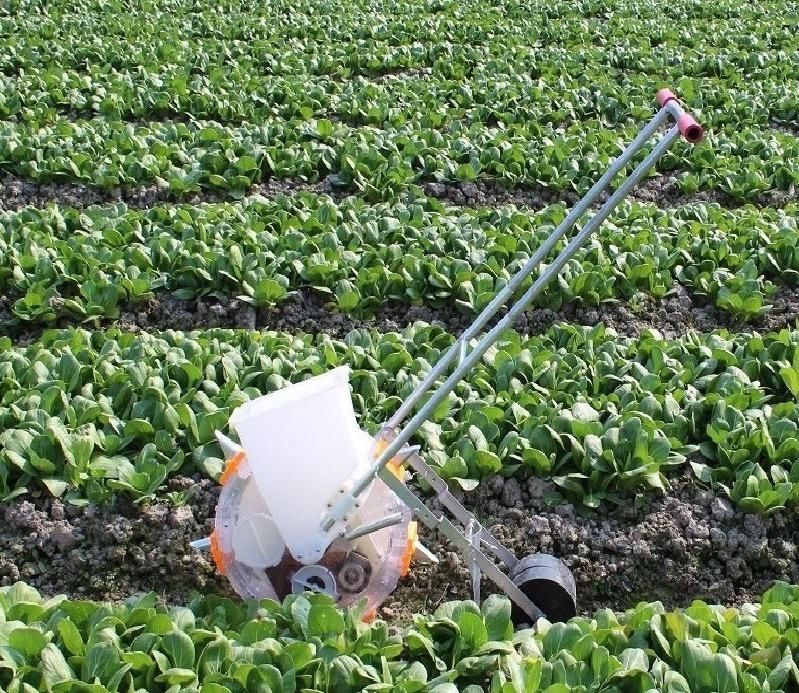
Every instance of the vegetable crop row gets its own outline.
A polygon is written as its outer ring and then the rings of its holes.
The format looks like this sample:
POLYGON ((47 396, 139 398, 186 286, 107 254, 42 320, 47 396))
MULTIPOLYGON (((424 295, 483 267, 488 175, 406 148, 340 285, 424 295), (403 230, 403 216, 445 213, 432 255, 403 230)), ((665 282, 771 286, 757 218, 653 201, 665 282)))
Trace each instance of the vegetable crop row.
MULTIPOLYGON (((270 177, 318 180, 333 173, 333 184, 362 190, 381 199, 413 182, 435 180, 473 181, 477 178, 497 179, 510 185, 529 184, 556 190, 586 191, 639 130, 640 124, 610 130, 591 120, 572 123, 563 128, 533 122, 517 123, 503 127, 455 122, 438 131, 424 114, 397 127, 349 126, 327 120, 272 120, 230 128, 210 121, 138 124, 100 119, 70 121, 63 118, 47 126, 10 122, 0 128, 0 169, 38 182, 75 181, 106 188, 157 183, 180 193, 209 189, 226 190, 239 197, 254 184, 270 177)), ((754 127, 740 127, 711 133, 705 142, 690 150, 679 144, 658 163, 659 170, 684 169, 678 183, 682 192, 717 189, 739 200, 753 199, 771 189, 787 190, 799 183, 799 171, 789 163, 799 157, 799 137, 784 132, 754 127)))
MULTIPOLYGON (((366 316, 389 301, 456 307, 470 314, 482 310, 565 216, 565 208, 556 204, 536 213, 520 212, 511 205, 492 210, 454 209, 429 199, 369 205, 352 196, 335 205, 329 197, 302 193, 291 197, 194 206, 160 206, 144 211, 128 210, 123 204, 79 210, 43 209, 0 213, 0 289, 18 297, 11 310, 19 321, 46 324, 64 318, 86 321, 118 317, 121 308, 166 291, 184 299, 210 296, 221 299, 241 297, 257 306, 274 306, 293 291, 306 287, 327 293, 334 309, 366 316)), ((751 319, 766 312, 777 282, 795 287, 799 273, 797 208, 725 210, 713 205, 693 205, 667 211, 639 203, 625 203, 563 270, 558 282, 547 288, 536 305, 557 309, 565 302, 597 303, 616 298, 635 302, 642 293, 660 298, 680 283, 738 318, 751 319)))
MULTIPOLYGON (((752 512, 772 511, 799 500, 799 331, 767 334, 693 335, 669 342, 649 332, 636 339, 621 338, 608 329, 561 326, 543 336, 525 339, 509 331, 439 409, 417 436, 429 461, 452 483, 470 491, 482 477, 497 474, 551 478, 563 495, 592 507, 631 492, 665 487, 668 473, 689 464, 696 476, 752 512)), ((141 500, 154 497, 168 474, 201 470, 217 478, 223 465, 213 429, 226 427, 231 410, 250 399, 344 363, 352 367, 353 402, 363 427, 372 430, 391 414, 455 338, 438 328, 418 324, 399 333, 351 332, 345 339, 225 330, 191 333, 134 334, 120 332, 52 331, 29 347, 14 347, 0 339, 0 498, 9 498, 41 484, 72 502, 107 502, 116 492, 141 500)))
POLYGON ((743 8, 729 1, 704 7, 685 0, 663 8, 656 3, 617 2, 612 9, 602 2, 585 2, 556 7, 545 3, 500 2, 488 7, 459 6, 451 3, 428 2, 413 6, 391 1, 360 7, 337 5, 334 10, 316 0, 294 3, 262 3, 254 7, 226 2, 225 11, 210 9, 199 12, 185 0, 145 7, 132 3, 81 2, 70 5, 17 2, 21 10, 6 17, 0 27, 8 48, 0 58, 0 70, 13 71, 52 64, 68 68, 97 64, 130 67, 176 61, 186 64, 218 64, 218 55, 275 72, 305 72, 349 76, 354 72, 378 73, 384 70, 453 65, 455 71, 467 69, 486 58, 511 53, 535 66, 541 47, 562 45, 565 54, 590 50, 608 55, 612 64, 658 75, 677 61, 686 75, 756 68, 798 48, 795 31, 790 20, 792 3, 763 3, 743 8), (492 29, 501 23, 501 35, 492 29))
MULTIPOLYGON (((149 71, 142 68, 117 71, 98 65, 82 71, 51 67, 11 77, 0 75, 0 88, 7 96, 0 104, 0 117, 43 124, 55 122, 63 115, 90 117, 95 114, 121 119, 195 118, 231 123, 279 118, 341 120, 350 125, 399 126, 422 113, 437 127, 456 121, 511 124, 532 121, 557 125, 587 119, 599 119, 607 127, 651 118, 653 90, 652 76, 619 69, 617 77, 607 66, 585 65, 583 60, 571 55, 571 64, 550 63, 528 73, 519 73, 516 63, 493 61, 487 69, 475 68, 467 78, 452 79, 426 73, 379 80, 357 77, 344 83, 329 76, 294 75, 256 76, 250 66, 212 70, 198 75, 189 67, 159 67, 149 71), (563 74, 572 69, 580 78, 563 74)), ((781 62, 761 75, 747 74, 746 78, 683 76, 679 68, 657 78, 676 87, 708 128, 744 123, 766 127, 775 122, 793 123, 799 113, 799 89, 785 85, 781 62)))
POLYGON ((0 589, 0 687, 11 693, 26 691, 72 691, 226 693, 267 690, 279 693, 302 691, 382 691, 446 693, 566 693, 650 691, 715 693, 792 691, 799 683, 796 654, 799 649, 799 588, 780 582, 764 593, 760 602, 729 609, 696 600, 686 608, 667 612, 659 602, 642 603, 620 615, 607 610, 559 624, 540 621, 537 629, 513 630, 508 599, 492 595, 479 606, 471 601, 445 602, 432 615, 419 616, 398 632, 380 620, 364 625, 356 608, 341 612, 324 594, 291 595, 282 604, 268 600, 239 603, 215 596, 197 597, 187 605, 167 608, 157 604, 155 593, 131 598, 120 604, 70 600, 62 596, 46 600, 24 582, 0 589))

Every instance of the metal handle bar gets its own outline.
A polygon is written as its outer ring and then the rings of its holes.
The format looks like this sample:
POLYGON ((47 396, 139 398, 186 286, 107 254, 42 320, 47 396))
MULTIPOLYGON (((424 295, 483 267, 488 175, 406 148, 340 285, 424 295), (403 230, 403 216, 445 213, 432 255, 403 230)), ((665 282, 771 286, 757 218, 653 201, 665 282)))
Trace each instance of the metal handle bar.
POLYGON ((327 531, 348 512, 354 502, 354 497, 361 493, 378 473, 401 449, 463 377, 480 359, 505 330, 509 329, 529 304, 560 271, 585 241, 603 222, 680 135, 690 143, 700 142, 704 133, 696 121, 684 111, 672 91, 665 89, 658 92, 657 97, 660 108, 652 119, 534 254, 441 358, 382 429, 381 433, 396 429, 420 399, 432 386, 457 356, 461 359, 459 365, 404 428, 396 434, 363 475, 354 481, 352 488, 335 502, 322 520, 322 529, 327 531), (570 230, 616 175, 646 143, 670 115, 676 123, 571 241, 497 324, 481 338, 472 351, 467 352, 467 344, 483 327, 549 253, 561 237, 570 230))
POLYGON ((573 228, 576 223, 607 187, 613 178, 621 171, 667 119, 670 114, 680 126, 680 132, 687 141, 694 143, 702 139, 703 131, 693 118, 683 111, 675 95, 668 89, 661 89, 656 96, 661 107, 651 120, 579 202, 574 207, 560 224, 478 316, 434 366, 428 374, 417 386, 385 425, 395 429, 407 416, 423 396, 457 356, 462 355, 465 344, 480 333, 485 325, 518 289, 535 268, 546 258, 561 238, 573 228))

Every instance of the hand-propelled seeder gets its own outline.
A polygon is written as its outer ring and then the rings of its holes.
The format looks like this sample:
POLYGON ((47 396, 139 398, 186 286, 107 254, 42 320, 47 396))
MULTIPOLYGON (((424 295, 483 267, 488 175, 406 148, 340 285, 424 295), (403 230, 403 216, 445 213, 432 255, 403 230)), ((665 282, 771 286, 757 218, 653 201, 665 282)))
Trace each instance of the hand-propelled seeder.
POLYGON ((473 597, 479 601, 481 575, 485 575, 513 600, 515 621, 533 623, 542 616, 552 621, 566 620, 577 612, 574 577, 559 559, 542 553, 517 558, 451 494, 447 485, 408 443, 413 435, 461 380, 602 223, 678 137, 697 144, 704 132, 667 88, 658 92, 659 111, 526 263, 442 357, 374 438, 359 428, 353 409, 345 366, 250 401, 235 410, 230 419, 241 445, 217 432, 227 459, 212 537, 192 543, 196 549, 210 548, 218 568, 242 597, 283 599, 286 595, 310 590, 327 593, 343 607, 365 599, 367 612, 374 611, 394 589, 413 559, 436 561, 435 556, 420 543, 414 517, 452 542, 466 557, 471 567, 473 597), (481 331, 622 170, 669 119, 675 123, 494 327, 480 338, 481 331), (426 481, 455 522, 433 511, 404 483, 410 470, 426 481), (401 424, 455 362, 453 370, 406 425, 401 424))

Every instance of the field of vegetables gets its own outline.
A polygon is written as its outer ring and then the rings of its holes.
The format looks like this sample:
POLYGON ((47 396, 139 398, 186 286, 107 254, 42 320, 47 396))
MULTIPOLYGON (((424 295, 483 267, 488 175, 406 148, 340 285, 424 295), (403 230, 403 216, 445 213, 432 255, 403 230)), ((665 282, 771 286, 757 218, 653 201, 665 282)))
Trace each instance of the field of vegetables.
POLYGON ((0 691, 9 691, 419 691, 799 691, 799 102, 797 2, 579 0, 573 3, 430 0, 207 2, 183 0, 13 0, 0 6, 0 576, 0 691), (560 556, 576 576, 580 616, 568 623, 513 633, 507 600, 494 594, 481 605, 469 602, 469 569, 446 542, 424 535, 442 562, 414 568, 368 626, 316 595, 263 604, 240 603, 208 557, 188 545, 211 530, 224 460, 213 434, 242 402, 342 364, 351 366, 355 411, 365 429, 376 430, 470 321, 525 262, 653 113, 655 91, 670 85, 708 130, 695 148, 678 143, 422 428, 415 442, 460 500, 518 554, 543 551, 560 556))

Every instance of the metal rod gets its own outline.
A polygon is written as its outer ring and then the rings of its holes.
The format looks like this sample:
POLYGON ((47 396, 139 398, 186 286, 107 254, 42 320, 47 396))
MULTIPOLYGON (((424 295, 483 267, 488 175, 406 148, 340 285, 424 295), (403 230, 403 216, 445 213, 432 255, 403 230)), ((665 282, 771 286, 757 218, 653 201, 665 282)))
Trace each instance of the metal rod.
POLYGON ((345 534, 344 538, 348 540, 353 540, 385 528, 393 526, 401 522, 403 517, 402 513, 397 512, 368 524, 362 525, 345 534))
MULTIPOLYGON (((448 484, 417 454, 408 457, 408 463, 432 488, 436 492, 436 496, 442 505, 460 522, 466 525, 475 517, 451 494, 448 484)), ((510 551, 485 528, 481 526, 478 533, 481 544, 487 547, 495 557, 503 563, 510 571, 519 563, 514 554, 510 551)))
POLYGON ((395 429, 412 410, 420 399, 458 355, 461 361, 465 358, 465 345, 469 340, 478 335, 501 306, 505 304, 537 266, 546 258, 558 242, 575 224, 608 186, 612 180, 630 161, 668 118, 669 111, 665 107, 658 110, 654 117, 639 133, 588 192, 575 206, 555 230, 485 308, 445 354, 441 357, 428 374, 403 402, 386 425, 395 429))
POLYGON ((675 124, 616 190, 600 209, 542 273, 520 299, 510 308, 508 312, 490 331, 486 333, 447 379, 431 396, 425 404, 378 457, 361 477, 356 479, 351 490, 325 517, 322 524, 323 530, 328 531, 351 504, 350 500, 365 489, 383 466, 398 452, 471 368, 478 362, 494 342, 510 327, 527 306, 560 271, 589 236, 597 229, 670 146, 681 133, 675 124))
POLYGON ((480 589, 480 584, 482 575, 479 564, 476 559, 476 552, 480 550, 480 541, 479 536, 480 526, 476 519, 473 517, 467 526, 466 537, 474 549, 473 556, 470 565, 470 570, 472 587, 473 601, 479 604, 481 600, 480 589))

